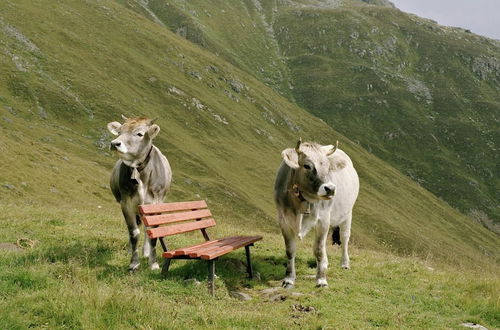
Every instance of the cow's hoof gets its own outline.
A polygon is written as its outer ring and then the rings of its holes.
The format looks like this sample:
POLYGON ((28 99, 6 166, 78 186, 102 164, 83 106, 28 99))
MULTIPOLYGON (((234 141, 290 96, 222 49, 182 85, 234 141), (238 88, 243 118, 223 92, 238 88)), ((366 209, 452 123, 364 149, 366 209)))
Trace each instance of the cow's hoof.
POLYGON ((129 269, 128 267, 130 273, 133 273, 134 272, 139 268, 140 264, 141 263, 133 263, 129 265, 129 269))
POLYGON ((317 283, 316 286, 320 288, 324 287, 328 287, 328 284, 326 279, 317 279, 317 283))
POLYGON ((283 280, 282 285, 283 288, 290 289, 294 288, 294 282, 288 279, 284 279, 286 280, 283 280))
POLYGON ((151 266, 150 264, 150 269, 152 270, 156 270, 160 269, 159 264, 157 262, 153 263, 151 266))
POLYGON ((344 269, 348 270, 349 268, 350 270, 350 266, 348 265, 342 265, 341 267, 344 269))

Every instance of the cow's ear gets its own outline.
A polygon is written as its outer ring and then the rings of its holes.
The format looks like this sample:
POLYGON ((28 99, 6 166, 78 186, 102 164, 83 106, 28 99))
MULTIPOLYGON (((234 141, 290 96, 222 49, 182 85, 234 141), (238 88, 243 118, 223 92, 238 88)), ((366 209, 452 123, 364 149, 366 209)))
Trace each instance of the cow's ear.
POLYGON ((337 153, 335 153, 328 157, 329 165, 329 167, 331 171, 337 171, 342 169, 346 167, 347 166, 347 162, 344 156, 341 155, 337 153))
POLYGON ((114 135, 119 135, 119 129, 120 129, 122 125, 118 122, 111 122, 107 124, 107 127, 110 133, 112 133, 114 135))
POLYGON ((148 134, 151 139, 153 139, 157 136, 160 131, 160 127, 158 125, 154 124, 148 128, 148 134))
POLYGON ((282 151, 282 157, 286 164, 290 167, 294 169, 295 169, 299 168, 298 159, 298 155, 295 149, 293 148, 289 148, 282 151))

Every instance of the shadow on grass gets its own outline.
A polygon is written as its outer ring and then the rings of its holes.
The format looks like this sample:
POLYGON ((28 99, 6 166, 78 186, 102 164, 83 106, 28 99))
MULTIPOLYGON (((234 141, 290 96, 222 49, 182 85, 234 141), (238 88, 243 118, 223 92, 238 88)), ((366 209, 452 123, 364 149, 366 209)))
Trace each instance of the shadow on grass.
MULTIPOLYGON (((109 280, 130 275, 127 268, 130 255, 125 249, 119 247, 116 242, 96 239, 92 240, 84 240, 64 241, 57 245, 52 245, 41 247, 21 256, 16 257, 11 264, 18 267, 27 267, 38 264, 64 264, 70 266, 80 266, 94 271, 97 280, 109 280), (116 261, 118 253, 123 253, 123 265, 116 261)), ((247 274, 245 254, 239 251, 219 258, 216 262, 216 274, 222 280, 229 290, 238 287, 252 287, 260 283, 283 279, 286 263, 286 258, 272 255, 252 254, 252 262, 254 273, 260 273, 255 279, 249 279, 247 274)), ((203 260, 173 260, 166 278, 178 280, 195 279, 199 281, 206 281, 208 276, 208 262, 203 260)), ((141 267, 132 276, 139 274, 149 280, 160 281, 164 279, 159 271, 149 271, 147 261, 141 257, 141 267)), ((164 262, 159 258, 160 265, 164 262)))
MULTIPOLYGON (((77 265, 91 269, 102 268, 107 272, 112 273, 121 273, 126 274, 126 267, 121 267, 109 265, 118 247, 103 240, 76 241, 70 241, 62 242, 58 245, 50 245, 41 247, 21 256, 17 256, 12 263, 13 266, 26 267, 39 264, 56 264, 54 263, 77 265)), ((123 251, 124 255, 128 252, 123 251)))
MULTIPOLYGON (((278 258, 271 256, 253 255, 252 260, 253 272, 259 274, 251 280, 248 276, 245 255, 242 253, 235 253, 218 258, 216 262, 215 267, 216 274, 224 283, 229 291, 238 287, 252 287, 257 284, 269 281, 281 280, 285 272, 286 260, 284 257, 278 258)), ((195 279, 199 281, 206 281, 208 277, 208 262, 204 260, 187 260, 179 259, 177 260, 172 260, 170 268, 166 277, 164 277, 158 272, 151 272, 148 277, 152 280, 182 280, 195 279)))

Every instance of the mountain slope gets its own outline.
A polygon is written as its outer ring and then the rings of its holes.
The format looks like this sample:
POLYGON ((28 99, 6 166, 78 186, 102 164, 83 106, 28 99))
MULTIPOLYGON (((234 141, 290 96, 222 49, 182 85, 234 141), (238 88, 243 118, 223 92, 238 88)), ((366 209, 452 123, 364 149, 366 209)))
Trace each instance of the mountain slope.
POLYGON ((329 127, 278 95, 255 79, 209 53, 113 2, 80 4, 76 1, 63 5, 36 4, 7 2, 3 7, 2 22, 3 26, 0 94, 2 102, 2 146, 5 159, 15 159, 1 164, 2 202, 54 206, 63 202, 78 208, 99 205, 115 210, 119 208, 113 201, 106 184, 114 158, 106 151, 109 137, 104 128, 106 123, 119 118, 119 114, 157 116, 162 131, 156 143, 168 156, 172 164, 175 182, 169 199, 207 198, 214 208, 235 225, 253 223, 256 229, 277 231, 271 195, 274 173, 280 162, 280 151, 294 143, 298 136, 327 144, 339 138, 342 148, 351 155, 361 175, 362 191, 356 210, 355 241, 364 246, 407 253, 428 254, 454 262, 477 259, 477 252, 495 258, 497 238, 473 223, 384 163, 333 131, 329 127), (230 86, 236 82, 242 86, 238 93, 230 86), (23 19, 36 16, 49 23, 23 19), (80 16, 89 18, 84 22, 75 18, 80 16))
POLYGON ((375 7, 352 7, 328 11, 309 10, 299 13, 293 10, 282 11, 275 28, 280 31, 278 40, 290 63, 295 88, 294 95, 297 102, 351 138, 360 141, 362 145, 400 169, 428 189, 465 213, 470 214, 485 212, 493 219, 500 219, 499 199, 498 155, 500 100, 500 45, 495 41, 470 34, 458 29, 443 28, 434 23, 390 9, 375 7))
MULTIPOLYGON (((441 27, 434 22, 401 12, 386 1, 367 1, 378 6, 368 5, 356 0, 342 1, 307 0, 285 1, 263 0, 242 2, 151 0, 148 5, 158 21, 191 41, 203 46, 246 71, 327 122, 331 126, 385 160, 456 208, 492 229, 498 231, 500 182, 497 175, 500 101, 500 47, 498 42, 474 35, 461 29, 441 27)), ((138 2, 127 2, 128 7, 138 11, 138 2)))
MULTIPOLYGON (((0 217, 0 328, 54 328, 255 327, 330 326, 339 324, 355 327, 385 326, 392 327, 454 327, 461 322, 474 321, 493 328, 498 325, 498 237, 467 218, 393 168, 337 132, 323 122, 292 103, 248 73, 114 1, 7 0, 0 3, 0 217), (107 122, 120 119, 120 114, 157 117, 161 130, 155 144, 168 156, 175 174, 169 201, 206 198, 219 224, 210 235, 261 234, 265 238, 254 249, 255 267, 263 280, 245 280, 238 268, 244 256, 240 251, 218 261, 217 301, 193 281, 185 283, 184 278, 203 280, 207 274, 205 263, 174 262, 170 279, 162 280, 158 273, 142 269, 132 275, 127 274, 127 236, 121 213, 108 188, 108 178, 115 159, 107 150, 111 136, 104 130, 107 122), (284 253, 271 196, 275 171, 280 164, 280 150, 294 144, 298 136, 327 144, 339 139, 341 148, 351 155, 361 178, 361 192, 353 220, 352 271, 342 272, 338 265, 338 250, 329 246, 331 288, 318 291, 310 278, 311 238, 306 238, 298 250, 298 291, 275 291, 278 298, 261 291, 278 284, 284 273, 284 253), (235 302, 226 290, 243 289, 255 298, 250 302, 235 302), (28 247, 20 250, 14 244, 18 239, 28 247)), ((187 244, 196 237, 189 235, 172 241, 171 247, 187 244)))

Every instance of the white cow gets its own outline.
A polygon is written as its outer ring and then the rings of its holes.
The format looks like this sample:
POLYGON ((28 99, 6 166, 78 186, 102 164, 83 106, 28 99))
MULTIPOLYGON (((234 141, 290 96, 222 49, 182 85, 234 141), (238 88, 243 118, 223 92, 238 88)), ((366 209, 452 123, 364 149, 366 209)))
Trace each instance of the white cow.
MULTIPOLYGON (((125 118, 123 125, 118 122, 112 122, 107 125, 109 131, 118 137, 112 141, 110 148, 117 153, 120 158, 116 163, 111 174, 110 186, 113 194, 120 205, 125 219, 129 234, 130 246, 132 253, 129 270, 134 271, 140 266, 137 247, 140 231, 138 227, 141 222, 137 205, 145 204, 162 203, 170 187, 172 174, 168 160, 152 142, 161 129, 154 121, 146 118, 125 118)), ((159 269, 155 251, 156 239, 150 240, 145 232, 145 240, 143 250, 143 256, 149 259, 150 269, 159 269)))
POLYGON ((328 262, 326 251, 326 244, 329 227, 340 226, 340 235, 343 239, 341 265, 345 269, 349 268, 348 246, 351 228, 352 210, 359 192, 359 178, 350 158, 345 152, 332 145, 324 146, 299 140, 295 148, 285 149, 282 153, 283 161, 278 171, 275 182, 274 193, 275 202, 277 207, 279 224, 285 241, 287 258, 286 276, 283 281, 283 287, 289 288, 294 286, 296 277, 295 265, 296 245, 296 238, 302 239, 314 226, 316 236, 313 248, 317 263, 317 271, 316 280, 318 286, 327 286, 326 273, 328 262))

